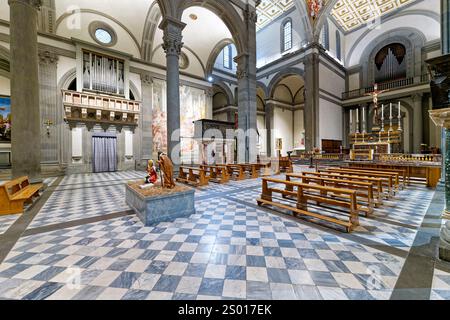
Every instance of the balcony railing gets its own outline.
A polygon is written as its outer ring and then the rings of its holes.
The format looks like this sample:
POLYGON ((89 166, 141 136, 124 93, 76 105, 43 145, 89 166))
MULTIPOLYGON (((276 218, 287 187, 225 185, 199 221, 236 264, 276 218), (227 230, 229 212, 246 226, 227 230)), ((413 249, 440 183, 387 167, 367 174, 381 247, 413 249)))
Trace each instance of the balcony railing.
MULTIPOLYGON (((415 85, 425 84, 430 82, 430 78, 429 74, 425 74, 420 76, 402 79, 386 82, 378 84, 378 91, 386 91, 403 88, 415 85)), ((345 91, 342 95, 343 100, 345 100, 362 97, 366 95, 369 95, 374 92, 374 86, 369 86, 371 87, 362 88, 346 92, 345 91)))

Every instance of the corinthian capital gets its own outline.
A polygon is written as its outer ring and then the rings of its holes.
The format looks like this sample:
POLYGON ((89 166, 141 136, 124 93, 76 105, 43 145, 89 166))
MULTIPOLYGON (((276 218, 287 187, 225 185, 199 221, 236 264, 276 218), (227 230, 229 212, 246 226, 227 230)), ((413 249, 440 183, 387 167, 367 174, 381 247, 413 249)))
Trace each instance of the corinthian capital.
POLYGON ((39 62, 42 64, 55 64, 58 60, 59 56, 55 53, 47 50, 40 50, 38 54, 39 58, 39 62))
POLYGON ((162 46, 165 51, 167 55, 175 55, 179 56, 181 52, 183 46, 182 37, 182 31, 186 25, 182 22, 172 18, 166 17, 161 23, 159 27, 161 29, 164 31, 163 42, 162 46))
POLYGON ((42 4, 42 0, 8 0, 8 3, 10 6, 14 4, 19 4, 28 5, 33 7, 37 9, 41 9, 40 8, 42 4))

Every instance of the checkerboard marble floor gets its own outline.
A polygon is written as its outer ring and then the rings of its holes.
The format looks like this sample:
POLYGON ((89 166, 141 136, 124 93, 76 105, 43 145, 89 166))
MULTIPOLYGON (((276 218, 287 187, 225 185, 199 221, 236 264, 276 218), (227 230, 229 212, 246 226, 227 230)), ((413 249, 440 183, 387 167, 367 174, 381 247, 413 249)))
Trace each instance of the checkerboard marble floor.
MULTIPOLYGON (((88 223, 81 219, 129 210, 124 201, 124 182, 143 177, 140 172, 124 172, 116 174, 78 175, 65 177, 31 224, 28 230, 70 221, 74 223, 70 228, 52 230, 21 237, 0 266, 0 299, 186 299, 191 300, 214 299, 350 299, 358 300, 390 298, 416 234, 433 196, 433 191, 420 187, 408 188, 386 207, 377 211, 375 218, 361 218, 361 226, 350 236, 300 220, 296 220, 270 210, 257 207, 254 198, 260 194, 260 180, 249 180, 222 185, 212 185, 196 190, 196 215, 146 228, 134 214, 88 223)), ((449 274, 436 269, 431 299, 450 299, 449 274)), ((6 220, 0 216, 1 227, 6 220)))

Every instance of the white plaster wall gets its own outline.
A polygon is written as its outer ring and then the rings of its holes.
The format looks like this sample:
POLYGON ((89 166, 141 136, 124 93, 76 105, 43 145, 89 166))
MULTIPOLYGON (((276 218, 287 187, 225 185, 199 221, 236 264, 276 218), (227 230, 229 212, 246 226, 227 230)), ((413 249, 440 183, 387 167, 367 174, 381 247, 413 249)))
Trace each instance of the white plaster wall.
MULTIPOLYGON (((284 18, 278 19, 270 24, 270 25, 257 32, 257 66, 261 67, 282 57, 281 48, 281 28, 284 18)), ((300 34, 301 23, 300 10, 295 10, 287 16, 285 18, 289 17, 292 19, 293 27, 293 48, 286 53, 300 49, 302 40, 300 34)))
POLYGON ((226 121, 228 120, 227 115, 227 113, 226 112, 222 113, 214 114, 213 119, 219 121, 226 121))
MULTIPOLYGON (((274 120, 273 139, 272 144, 274 147, 276 139, 281 138, 283 139, 283 144, 282 155, 286 156, 288 151, 292 151, 294 147, 293 138, 293 123, 294 125, 293 116, 293 111, 286 110, 279 108, 275 108, 274 113, 274 120)), ((277 154, 273 147, 274 155, 277 154)))
POLYGON ((64 75, 71 70, 76 68, 76 60, 74 59, 62 56, 59 56, 58 62, 57 65, 57 80, 58 84, 59 82, 64 75))
POLYGON ((257 126, 260 136, 260 140, 259 144, 260 148, 258 151, 262 154, 267 154, 267 135, 265 121, 265 117, 262 115, 258 115, 257 118, 257 126))
MULTIPOLYGON (((391 31, 395 31, 400 26, 414 28, 423 33, 427 41, 435 40, 440 38, 440 22, 428 16, 411 12, 411 14, 395 17, 386 21, 379 27, 374 29, 362 38, 360 38, 367 30, 367 28, 363 28, 347 35, 345 41, 351 45, 345 47, 346 65, 349 67, 359 64, 361 61, 361 56, 367 46, 375 39, 381 35, 391 31), (354 48, 350 56, 349 54, 353 47, 354 48)), ((434 13, 439 13, 440 3, 439 5, 439 0, 426 0, 403 11, 405 13, 409 11, 419 9, 434 13), (424 2, 427 3, 425 8, 423 8, 424 2)))
POLYGON ((349 90, 355 90, 360 88, 360 78, 359 73, 354 73, 356 74, 351 74, 349 77, 349 90))
POLYGON ((342 131, 342 109, 341 107, 323 99, 320 99, 319 118, 319 133, 320 145, 322 139, 343 140, 342 131))
POLYGON ((321 63, 319 65, 319 74, 320 88, 340 98, 345 89, 345 79, 340 76, 326 66, 321 63))
POLYGON ((136 57, 140 57, 140 51, 135 42, 128 32, 113 20, 104 17, 98 14, 90 13, 81 13, 80 18, 82 22, 79 28, 73 28, 69 22, 72 15, 62 21, 58 26, 57 31, 57 35, 69 38, 75 38, 97 45, 96 41, 89 35, 89 26, 92 21, 101 21, 111 26, 117 34, 117 44, 110 48, 118 51, 132 55, 136 57))
POLYGON ((3 95, 10 96, 10 81, 8 78, 1 76, 0 77, 0 95, 3 95))
POLYGON ((0 0, 0 19, 4 20, 9 21, 9 16, 10 11, 9 9, 8 0, 0 0))

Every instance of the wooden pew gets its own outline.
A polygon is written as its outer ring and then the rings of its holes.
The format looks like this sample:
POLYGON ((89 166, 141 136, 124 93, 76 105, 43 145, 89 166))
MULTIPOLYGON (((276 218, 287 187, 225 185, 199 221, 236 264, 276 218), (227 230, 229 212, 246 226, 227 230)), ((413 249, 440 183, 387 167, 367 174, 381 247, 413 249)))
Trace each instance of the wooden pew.
POLYGON ((403 189, 407 188, 405 187, 410 184, 410 177, 408 174, 408 170, 402 169, 387 169, 381 168, 367 167, 364 165, 361 166, 357 165, 352 165, 348 167, 343 167, 341 168, 358 170, 359 169, 373 171, 383 172, 398 173, 401 178, 402 182, 401 187, 402 185, 402 190, 403 189))
POLYGON ((290 158, 288 157, 280 157, 279 159, 278 157, 279 166, 279 170, 280 172, 291 173, 293 172, 293 164, 290 158))
MULTIPOLYGON (((363 182, 349 181, 343 180, 336 178, 329 178, 313 177, 301 174, 286 174, 286 181, 293 181, 293 179, 300 179, 300 182, 306 184, 314 184, 326 187, 330 187, 338 189, 356 190, 357 200, 358 204, 357 205, 358 211, 362 212, 367 218, 373 213, 375 200, 374 197, 373 185, 371 183, 363 182)), ((291 186, 287 186, 285 190, 293 191, 291 186)))
POLYGON ((257 164, 238 164, 243 167, 244 173, 244 174, 248 174, 249 178, 252 179, 257 179, 259 176, 260 166, 257 164))
POLYGON ((228 170, 226 166, 219 166, 201 165, 200 168, 204 170, 206 171, 204 172, 209 172, 209 176, 208 177, 211 182, 217 183, 221 184, 228 183, 230 179, 228 172, 228 170))
POLYGON ((206 174, 206 172, 204 169, 196 167, 190 167, 180 166, 179 171, 179 175, 177 179, 175 179, 179 182, 180 182, 193 185, 198 187, 201 186, 205 186, 209 184, 209 179, 206 174))
POLYGON ((258 172, 259 176, 269 176, 272 174, 271 169, 271 164, 270 162, 266 162, 264 163, 260 162, 258 163, 254 163, 251 165, 255 165, 258 172))
POLYGON ((25 204, 32 202, 33 198, 39 196, 39 191, 43 188, 43 184, 37 184, 31 185, 29 181, 28 177, 21 177, 0 185, 0 215, 13 214, 23 213, 25 204))
MULTIPOLYGON (((262 178, 262 193, 261 198, 257 199, 258 206, 268 205, 292 211, 294 216, 303 215, 309 216, 341 226, 345 228, 346 232, 351 232, 355 227, 359 226, 359 220, 356 196, 356 191, 350 190, 333 188, 276 179, 270 178, 262 178), (308 202, 313 201, 319 205, 322 203, 328 204, 336 207, 343 208, 348 211, 348 215, 344 215, 346 220, 339 219, 335 217, 328 216, 321 213, 308 211, 308 202), (273 201, 273 193, 277 193, 282 195, 295 197, 296 207, 290 206, 288 201, 281 203, 273 201), (284 189, 273 188, 269 187, 269 183, 280 184, 285 185, 284 189), (285 190, 287 185, 297 189, 296 191, 291 191, 285 190), (341 199, 338 200, 332 197, 334 195, 340 195, 341 199)), ((336 211, 337 214, 342 214, 342 212, 336 211)))
POLYGON ((383 174, 379 172, 378 173, 370 172, 366 172, 347 170, 332 168, 328 168, 324 170, 319 170, 319 172, 323 172, 324 171, 330 173, 338 174, 341 175, 345 175, 365 177, 379 178, 382 179, 383 187, 384 185, 387 189, 387 198, 391 198, 395 196, 395 188, 394 179, 392 175, 390 174, 383 174))
POLYGON ((222 164, 218 166, 223 166, 227 168, 228 174, 231 179, 238 181, 245 180, 245 173, 244 169, 241 165, 235 164, 222 164))
MULTIPOLYGON (((352 182, 363 182, 372 184, 372 188, 374 193, 374 203, 375 207, 380 207, 383 203, 384 192, 383 185, 383 180, 379 178, 364 177, 358 176, 345 175, 332 173, 318 172, 303 172, 302 174, 303 176, 324 178, 337 179, 352 182)), ((385 195, 388 196, 388 194, 385 195)))
POLYGON ((379 174, 385 176, 392 176, 393 181, 393 185, 395 189, 395 191, 399 191, 400 187, 400 176, 398 172, 375 171, 371 170, 361 169, 353 169, 345 168, 341 167, 340 169, 345 171, 354 172, 358 172, 371 174, 375 174, 375 175, 379 174))

